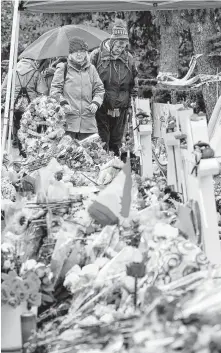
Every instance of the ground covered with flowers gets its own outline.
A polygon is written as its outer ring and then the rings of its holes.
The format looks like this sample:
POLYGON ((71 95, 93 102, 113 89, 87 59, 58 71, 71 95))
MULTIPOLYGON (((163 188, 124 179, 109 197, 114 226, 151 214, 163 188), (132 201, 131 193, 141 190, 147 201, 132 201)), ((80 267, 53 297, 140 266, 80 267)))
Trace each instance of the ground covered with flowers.
MULTIPOLYGON (((165 192, 166 179, 159 165, 154 164, 154 176, 152 180, 140 177, 137 166, 132 165, 131 184, 131 204, 129 216, 125 218, 118 212, 119 196, 114 190, 114 183, 122 177, 125 163, 111 154, 106 153, 98 136, 94 135, 81 142, 71 140, 65 133, 64 115, 67 108, 60 97, 42 97, 30 104, 22 119, 20 138, 28 158, 11 163, 6 153, 2 169, 2 218, 4 222, 2 229, 1 263, 2 267, 2 305, 18 306, 22 304, 25 309, 37 311, 37 331, 26 344, 27 353, 73 353, 99 353, 150 352, 216 353, 221 351, 221 302, 220 298, 221 284, 221 267, 210 264, 204 253, 196 235, 190 240, 188 234, 180 225, 179 213, 180 197, 171 191, 165 192), (115 204, 116 218, 103 207, 100 214, 89 212, 104 192, 112 187, 113 193, 102 200, 115 204), (107 217, 100 223, 102 211, 107 217)), ((217 213, 219 211, 219 184, 216 180, 217 213)))

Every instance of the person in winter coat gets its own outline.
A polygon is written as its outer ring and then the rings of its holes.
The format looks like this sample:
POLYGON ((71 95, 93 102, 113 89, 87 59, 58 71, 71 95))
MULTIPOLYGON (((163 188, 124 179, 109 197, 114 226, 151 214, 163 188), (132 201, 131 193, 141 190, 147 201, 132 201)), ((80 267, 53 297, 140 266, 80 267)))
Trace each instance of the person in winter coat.
MULTIPOLYGON (((28 100, 30 101, 34 100, 37 96, 42 95, 48 95, 48 89, 45 81, 41 71, 45 64, 41 62, 41 65, 32 59, 28 59, 24 58, 19 61, 17 65, 16 71, 15 92, 14 96, 15 98, 15 104, 22 87, 25 87, 28 95, 28 100)), ((17 136, 17 133, 20 128, 20 122, 23 112, 15 111, 14 114, 13 139, 13 146, 19 148, 21 154, 22 154, 20 142, 17 136)), ((6 96, 7 82, 7 75, 2 85, 2 95, 6 96)))
POLYGON ((97 126, 95 116, 97 110, 103 102, 104 90, 103 84, 94 66, 90 62, 88 54, 88 46, 86 42, 80 38, 75 37, 70 40, 69 52, 70 51, 67 64, 63 63, 58 64, 51 85, 50 95, 54 95, 61 94, 68 103, 71 108, 71 112, 66 114, 67 131, 66 133, 72 137, 81 140, 92 134, 97 133, 97 126))
POLYGON ((92 63, 96 68, 104 85, 105 91, 105 95, 103 104, 98 110, 96 114, 96 118, 98 126, 99 134, 105 145, 106 150, 114 151, 115 155, 118 156, 121 145, 128 113, 128 109, 131 105, 131 96, 136 96, 138 91, 137 78, 137 72, 132 55, 127 50, 129 43, 127 30, 122 20, 117 19, 113 28, 111 38, 103 42, 100 47, 92 52, 90 58, 92 63))

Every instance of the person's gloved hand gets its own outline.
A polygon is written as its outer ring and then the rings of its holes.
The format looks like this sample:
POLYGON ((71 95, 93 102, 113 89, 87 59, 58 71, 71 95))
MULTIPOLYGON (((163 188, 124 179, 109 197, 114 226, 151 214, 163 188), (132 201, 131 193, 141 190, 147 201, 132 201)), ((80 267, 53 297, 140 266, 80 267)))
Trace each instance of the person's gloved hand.
POLYGON ((46 78, 54 75, 54 74, 56 70, 55 68, 51 67, 50 67, 46 69, 45 72, 45 76, 46 78))
POLYGON ((133 88, 135 89, 132 89, 131 93, 131 97, 135 99, 136 98, 138 97, 138 92, 137 88, 133 88))
POLYGON ((90 107, 89 105, 89 110, 94 114, 95 114, 98 108, 98 107, 95 103, 91 103, 90 107))
POLYGON ((132 121, 132 114, 133 116, 132 112, 133 113, 131 105, 128 109, 128 122, 131 123, 132 121))

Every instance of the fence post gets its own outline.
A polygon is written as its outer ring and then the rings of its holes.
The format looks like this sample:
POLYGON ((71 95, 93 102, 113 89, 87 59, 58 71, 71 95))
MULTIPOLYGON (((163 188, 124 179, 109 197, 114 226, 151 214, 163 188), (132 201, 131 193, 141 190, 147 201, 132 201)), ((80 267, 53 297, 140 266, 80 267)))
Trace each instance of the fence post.
MULTIPOLYGON (((140 143, 141 149, 140 158, 141 156, 141 174, 143 177, 152 178, 153 176, 152 154, 152 142, 151 138, 152 132, 152 123, 145 124, 140 124, 137 122, 139 125, 138 132, 138 139, 140 143)), ((137 98, 136 107, 136 113, 139 113, 139 111, 146 113, 150 118, 151 116, 150 104, 149 99, 143 99, 137 98)))
MULTIPOLYGON (((198 169, 198 175, 194 177, 196 186, 195 193, 193 189, 191 191, 196 200, 198 201, 200 209, 202 222, 202 236, 204 249, 207 256, 210 262, 214 264, 221 264, 221 244, 219 238, 219 233, 215 199, 214 191, 213 176, 219 173, 219 166, 218 161, 214 158, 207 159, 201 159, 198 169)), ((208 129, 207 124, 206 117, 202 117, 202 119, 198 121, 190 121, 192 133, 193 145, 201 141, 207 143, 209 143, 208 129)))

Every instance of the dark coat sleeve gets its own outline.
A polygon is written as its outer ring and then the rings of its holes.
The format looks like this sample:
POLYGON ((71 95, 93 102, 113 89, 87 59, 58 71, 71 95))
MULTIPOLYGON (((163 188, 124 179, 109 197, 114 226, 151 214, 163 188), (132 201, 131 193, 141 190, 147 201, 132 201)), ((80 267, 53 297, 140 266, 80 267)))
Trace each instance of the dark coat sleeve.
POLYGON ((136 97, 138 94, 138 71, 134 60, 132 57, 132 78, 130 88, 130 96, 132 97, 136 97))

